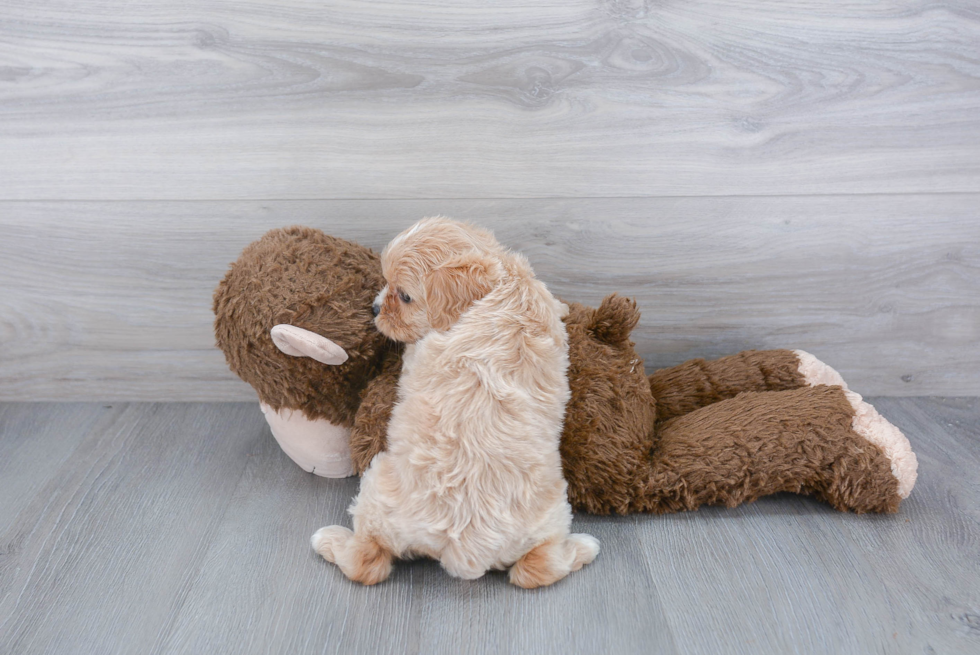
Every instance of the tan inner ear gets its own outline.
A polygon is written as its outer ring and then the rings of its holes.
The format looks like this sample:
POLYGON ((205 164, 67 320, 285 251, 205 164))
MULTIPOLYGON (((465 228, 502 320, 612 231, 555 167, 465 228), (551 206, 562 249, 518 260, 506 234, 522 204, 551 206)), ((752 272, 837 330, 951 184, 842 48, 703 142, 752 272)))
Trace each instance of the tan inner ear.
POLYGON ((309 330, 286 324, 280 324, 273 327, 270 332, 271 338, 279 350, 285 354, 297 357, 309 357, 324 364, 333 365, 343 364, 348 358, 346 351, 340 346, 331 340, 309 330))
POLYGON ((427 313, 430 325, 436 330, 448 330, 473 303, 487 294, 492 288, 488 263, 478 258, 473 258, 457 263, 449 263, 433 270, 427 275, 425 287, 427 313))

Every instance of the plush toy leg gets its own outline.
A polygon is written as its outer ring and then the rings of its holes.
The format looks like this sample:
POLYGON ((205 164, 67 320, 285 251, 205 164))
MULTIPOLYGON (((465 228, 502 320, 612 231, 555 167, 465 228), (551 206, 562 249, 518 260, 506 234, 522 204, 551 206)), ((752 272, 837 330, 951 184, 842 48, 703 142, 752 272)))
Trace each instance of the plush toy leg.
POLYGON ((649 474, 637 493, 636 510, 660 513, 694 509, 703 504, 722 504, 732 507, 779 491, 814 494, 838 509, 859 512, 894 512, 914 484, 915 458, 905 437, 858 397, 838 386, 820 385, 779 392, 746 393, 702 408, 659 425, 649 474))
POLYGON ((380 544, 378 540, 370 536, 356 534, 347 528, 335 525, 319 529, 311 538, 311 544, 314 550, 329 562, 336 563, 343 573, 351 580, 367 585, 372 585, 384 581, 391 574, 393 557, 390 551, 380 544))
POLYGON ((749 350, 715 360, 694 359, 674 367, 657 371, 649 376, 652 393, 657 402, 657 421, 665 421, 745 392, 779 391, 800 388, 807 384, 797 352, 786 350, 753 351, 749 350))
POLYGON ((509 570, 509 581, 518 586, 529 589, 552 584, 565 577, 570 573, 593 561, 599 552, 599 542, 592 536, 585 534, 572 534, 563 539, 547 541, 537 546, 523 556, 509 570))

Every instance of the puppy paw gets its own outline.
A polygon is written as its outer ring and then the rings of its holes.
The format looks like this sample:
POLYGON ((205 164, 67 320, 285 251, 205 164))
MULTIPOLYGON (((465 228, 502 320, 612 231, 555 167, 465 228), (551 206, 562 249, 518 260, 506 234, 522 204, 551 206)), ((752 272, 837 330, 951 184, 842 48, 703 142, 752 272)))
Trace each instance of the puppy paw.
POLYGON ((572 534, 562 539, 554 539, 541 543, 527 553, 510 568, 509 577, 511 583, 527 589, 550 585, 594 560, 599 551, 599 542, 592 536, 585 534, 572 534))
POLYGON ((311 538, 311 544, 314 550, 326 560, 330 562, 336 562, 336 554, 341 547, 353 536, 353 532, 345 527, 335 525, 333 526, 323 527, 314 533, 311 538))
POLYGON ((577 571, 583 566, 592 562, 598 554, 600 550, 600 545, 598 540, 591 535, 580 533, 570 534, 567 539, 567 543, 574 551, 574 558, 571 565, 571 571, 577 571))

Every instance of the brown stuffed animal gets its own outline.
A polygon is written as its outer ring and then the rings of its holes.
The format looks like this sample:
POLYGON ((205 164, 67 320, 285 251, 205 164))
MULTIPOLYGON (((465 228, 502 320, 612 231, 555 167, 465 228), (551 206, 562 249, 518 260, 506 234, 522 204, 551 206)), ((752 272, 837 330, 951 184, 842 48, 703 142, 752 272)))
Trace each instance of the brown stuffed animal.
MULTIPOLYGON (((567 407, 561 451, 572 507, 593 513, 666 512, 695 509, 703 504, 734 506, 776 492, 812 494, 840 511, 895 512, 916 481, 916 459, 905 436, 848 387, 833 369, 801 350, 748 351, 713 361, 695 360, 648 375, 628 336, 641 317, 633 301, 612 294, 596 309, 573 303, 565 321, 569 337, 571 399, 567 407)), ((376 453, 384 449, 387 422, 395 400, 401 350, 374 329, 370 303, 383 285, 377 256, 367 249, 308 228, 273 230, 246 249, 214 293, 215 335, 233 371, 256 389, 274 434, 288 455, 307 470, 333 477, 364 471, 376 453)))
POLYGON ((378 257, 370 250, 308 228, 275 229, 247 247, 214 292, 215 338, 231 369, 258 392, 264 415, 283 450, 305 470, 327 477, 344 477, 354 474, 349 451, 349 432, 360 407, 360 395, 368 381, 400 364, 401 347, 390 342, 374 328, 370 304, 383 282, 378 257))

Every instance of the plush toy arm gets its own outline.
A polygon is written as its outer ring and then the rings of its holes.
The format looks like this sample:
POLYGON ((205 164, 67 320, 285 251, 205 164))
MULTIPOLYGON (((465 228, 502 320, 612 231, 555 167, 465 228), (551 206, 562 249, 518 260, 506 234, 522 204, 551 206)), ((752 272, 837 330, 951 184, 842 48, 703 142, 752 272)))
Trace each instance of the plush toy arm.
POLYGON ((401 360, 400 351, 391 351, 386 356, 380 374, 371 379, 361 394, 361 402, 350 435, 350 449, 354 472, 359 476, 367 469, 376 454, 386 449, 387 439, 387 429, 392 409, 396 401, 398 379, 401 372, 401 360))
POLYGON ((751 350, 714 360, 694 359, 671 368, 659 370, 649 376, 651 391, 657 403, 657 422, 663 421, 683 415, 716 402, 734 397, 743 392, 777 391, 794 389, 806 386, 807 382, 801 370, 801 363, 796 351, 784 350, 755 351, 751 350))
POLYGON ((857 395, 838 386, 817 385, 787 391, 748 393, 707 406, 659 425, 654 451, 647 470, 638 477, 638 491, 633 510, 661 513, 695 509, 702 504, 734 506, 777 492, 811 493, 840 511, 869 512, 895 512, 915 482, 916 460, 906 437, 857 395))

